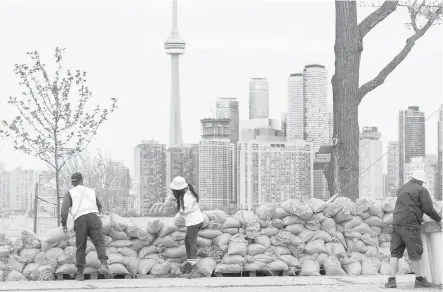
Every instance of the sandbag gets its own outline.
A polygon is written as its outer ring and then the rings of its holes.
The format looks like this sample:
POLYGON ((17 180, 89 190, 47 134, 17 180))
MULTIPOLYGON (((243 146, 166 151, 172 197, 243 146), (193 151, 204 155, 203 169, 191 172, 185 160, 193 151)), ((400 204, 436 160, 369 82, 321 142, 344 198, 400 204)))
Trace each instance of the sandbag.
POLYGON ((236 219, 232 217, 227 217, 226 219, 221 226, 220 230, 221 229, 234 228, 239 228, 241 227, 241 223, 236 219))
POLYGON ((215 270, 216 273, 238 273, 243 271, 243 266, 239 264, 231 264, 231 265, 219 263, 216 267, 215 270))
POLYGON ((228 245, 230 240, 232 236, 231 234, 227 233, 223 233, 218 236, 212 239, 213 244, 219 246, 219 247, 224 245, 228 245))
POLYGON ((362 221, 361 217, 357 216, 355 216, 351 219, 349 220, 341 223, 341 226, 345 229, 351 229, 355 227, 360 225, 363 221, 362 221))
POLYGON ((234 215, 234 219, 238 220, 241 224, 243 226, 250 225, 248 224, 253 224, 257 222, 257 217, 252 211, 246 210, 240 210, 234 215))
POLYGON ((34 258, 33 262, 37 264, 42 265, 48 264, 48 261, 47 261, 45 252, 41 251, 39 253, 38 252, 34 258))
POLYGON ((361 275, 362 271, 362 266, 360 261, 354 261, 347 264, 344 264, 342 265, 345 272, 350 276, 357 276, 361 275))
POLYGON ((381 228, 376 226, 370 226, 371 230, 372 230, 372 234, 377 235, 375 236, 379 236, 381 233, 381 228))
POLYGON ((137 238, 133 238, 135 239, 131 239, 132 244, 131 249, 136 250, 134 251, 138 252, 144 247, 149 246, 149 244, 145 242, 144 241, 137 238))
POLYGON ((220 210, 212 210, 210 211, 204 211, 204 213, 208 216, 210 221, 210 225, 208 227, 211 225, 214 225, 214 227, 220 227, 228 217, 226 213, 224 211, 220 210))
POLYGON ((364 222, 364 223, 361 224, 351 229, 352 232, 357 232, 363 234, 371 234, 372 232, 372 230, 368 224, 364 222))
POLYGON ((321 230, 328 232, 331 231, 336 231, 336 222, 331 218, 326 218, 321 224, 321 230))
POLYGON ((354 216, 353 214, 347 213, 342 210, 341 209, 334 217, 334 219, 336 223, 340 223, 345 222, 351 220, 354 216))
POLYGON ((130 220, 129 218, 127 227, 125 231, 125 232, 128 236, 132 238, 137 237, 137 232, 139 228, 137 226, 135 222, 131 219, 130 220))
POLYGON ((21 250, 19 254, 21 257, 25 259, 25 264, 27 264, 32 263, 35 257, 39 252, 39 249, 26 249, 28 248, 21 250))
POLYGON ((320 276, 320 265, 318 261, 316 260, 311 259, 307 259, 302 262, 301 270, 300 272, 300 276, 320 276))
POLYGON ((377 259, 373 258, 366 258, 366 259, 362 261, 362 275, 377 275, 381 265, 381 261, 377 259))
POLYGON ((266 265, 266 269, 270 271, 283 271, 288 269, 290 267, 282 260, 279 259, 267 264, 266 265))
POLYGON ((257 237, 253 240, 253 243, 259 244, 267 248, 271 245, 271 242, 268 236, 264 235, 261 235, 257 237))
POLYGON ((317 230, 311 239, 312 240, 320 239, 324 241, 326 243, 333 242, 333 238, 328 232, 321 230, 317 230))
POLYGON ((255 213, 259 220, 270 220, 274 218, 276 211, 276 204, 261 204, 255 211, 255 213))
POLYGON ((379 245, 378 237, 376 236, 372 236, 368 234, 364 234, 361 239, 365 245, 374 247, 378 247, 379 245))
POLYGON ((120 263, 109 264, 109 268, 111 272, 111 273, 121 275, 128 275, 129 273, 124 264, 120 263))
POLYGON ((237 235, 232 236, 230 240, 228 250, 228 254, 233 255, 237 255, 246 256, 248 241, 245 240, 241 234, 237 234, 237 235))
POLYGON ((282 219, 290 215, 290 213, 286 212, 283 208, 277 207, 276 210, 274 217, 278 219, 282 219))
POLYGON ((295 214, 295 211, 297 207, 301 204, 299 200, 297 199, 291 199, 284 202, 283 201, 282 207, 286 213, 293 215, 295 214))
POLYGON ((279 231, 280 230, 274 227, 266 227, 268 228, 264 228, 260 229, 260 234, 265 235, 269 237, 277 235, 279 231))
POLYGON ((301 238, 304 243, 305 241, 305 243, 311 240, 313 236, 314 236, 316 232, 311 230, 304 229, 302 232, 298 233, 298 235, 297 236, 301 238))
MULTIPOLYGON (((17 238, 17 239, 13 241, 12 246, 15 252, 18 253, 24 248, 25 248, 23 241, 21 238, 17 238)), ((40 246, 36 247, 26 247, 29 248, 40 248, 40 246)), ((39 242, 38 242, 39 244, 41 243, 39 242)), ((1 259, 1 254, 0 257, 1 259)))
POLYGON ((55 266, 49 265, 41 265, 31 273, 30 278, 35 281, 53 281, 55 277, 55 266))
POLYGON ((198 232, 198 236, 200 236, 204 238, 212 239, 221 235, 223 233, 219 230, 203 229, 202 229, 198 232))
POLYGON ((171 269, 171 264, 168 262, 164 262, 162 263, 155 264, 152 268, 151 267, 150 274, 157 276, 167 275, 171 269))
POLYGON ((186 257, 186 247, 183 245, 181 245, 181 246, 169 248, 166 248, 166 250, 164 252, 167 258, 177 258, 186 257))
POLYGON ((368 249, 368 248, 361 240, 355 239, 348 239, 346 240, 347 244, 347 248, 349 252, 353 252, 366 253, 368 249))
POLYGON ((305 228, 312 231, 316 231, 320 230, 321 226, 321 225, 320 221, 316 220, 314 220, 310 219, 309 221, 308 219, 304 225, 305 228))
POLYGON ((64 264, 59 266, 58 266, 56 270, 56 274, 75 274, 77 273, 77 269, 75 265, 73 264, 64 264))
POLYGON ((177 230, 170 234, 173 239, 173 240, 177 241, 184 240, 186 236, 186 234, 187 233, 183 232, 177 230))
POLYGON ((283 261, 289 266, 287 267, 298 267, 300 266, 300 262, 299 261, 295 256, 291 255, 282 255, 278 258, 283 261))
POLYGON ((263 245, 252 243, 247 246, 247 255, 254 256, 258 254, 264 253, 266 251, 266 247, 263 246, 263 245))
MULTIPOLYGON (((23 276, 27 278, 27 279, 31 279, 30 278, 31 273, 39 267, 39 264, 35 263, 30 263, 26 265, 22 272, 23 276)), ((1 278, 0 280, 1 282, 1 278)))
POLYGON ((147 257, 149 255, 154 254, 159 252, 158 248, 155 246, 146 246, 139 251, 138 256, 139 259, 143 259, 147 257))
POLYGON ((265 263, 265 264, 270 263, 275 260, 274 257, 271 256, 267 254, 259 254, 253 257, 255 262, 256 261, 257 261, 265 263))
POLYGON ((107 235, 112 227, 111 220, 110 216, 102 216, 100 217, 102 224, 102 228, 103 234, 107 235))
POLYGON ((326 243, 325 246, 327 254, 330 256, 342 253, 345 253, 346 251, 344 247, 341 243, 326 243))
POLYGON ((382 222, 382 226, 386 226, 392 224, 393 222, 393 213, 386 213, 383 218, 382 222))
POLYGON ((86 262, 85 267, 89 267, 97 269, 99 269, 101 265, 101 263, 96 252, 94 250, 86 255, 86 262))
POLYGON ((246 271, 250 272, 253 271, 257 271, 264 270, 266 266, 266 264, 262 262, 258 261, 254 261, 253 258, 251 261, 247 261, 245 262, 243 270, 246 271))
POLYGON ((329 217, 326 217, 323 212, 318 212, 320 213, 314 213, 312 217, 308 220, 316 220, 321 223, 329 217))
POLYGON ((314 213, 322 212, 328 205, 329 204, 320 199, 316 198, 310 198, 307 202, 307 203, 314 213))
POLYGON ((10 254, 10 250, 9 246, 0 246, 0 259, 8 257, 10 254))
POLYGON ((379 270, 379 274, 384 275, 390 275, 391 273, 390 264, 389 260, 381 260, 380 268, 379 270))
POLYGON ((57 243, 64 240, 68 240, 70 238, 70 234, 68 232, 66 233, 64 232, 62 227, 56 227, 50 231, 44 240, 45 242, 52 243, 57 243))
POLYGON ((136 234, 137 232, 137 238, 143 241, 149 245, 150 244, 155 240, 156 236, 146 231, 139 228, 138 227, 136 234))
POLYGON ((122 217, 115 213, 112 213, 110 217, 111 221, 111 226, 116 230, 121 232, 126 230, 130 224, 130 221, 127 219, 122 217))
MULTIPOLYGON (((270 226, 280 229, 283 229, 285 226, 282 219, 275 218, 271 220, 271 222, 270 226)), ((262 224, 262 227, 270 227, 268 226, 263 226, 262 224)))
POLYGON ((317 261, 319 262, 320 266, 324 265, 325 260, 330 256, 326 253, 320 253, 318 256, 317 261))
POLYGON ((115 240, 109 244, 108 247, 123 248, 128 247, 132 247, 133 243, 131 240, 115 240))
POLYGON ((50 265, 52 265, 56 266, 57 264, 58 259, 63 256, 64 256, 64 252, 62 249, 58 248, 52 248, 45 253, 46 257, 47 260, 50 265))
POLYGON ((199 270, 199 272, 205 276, 206 277, 211 277, 211 276, 215 269, 217 264, 215 260, 216 259, 214 259, 210 257, 205 257, 207 258, 203 258, 198 261, 197 262, 197 266, 199 270))
POLYGON ((124 264, 131 276, 134 278, 138 275, 137 274, 139 266, 141 260, 136 257, 129 257, 125 256, 124 259, 125 264, 124 264))
POLYGON ((203 237, 197 236, 197 241, 196 239, 197 245, 197 246, 202 247, 210 247, 213 243, 212 239, 205 238, 203 237))
POLYGON ((123 264, 125 263, 123 255, 119 253, 109 253, 111 254, 107 254, 108 258, 108 263, 111 264, 119 263, 123 264))
POLYGON ((140 261, 137 273, 140 274, 144 275, 148 274, 151 270, 152 267, 158 263, 158 261, 154 259, 150 258, 146 258, 148 259, 140 259, 140 261))
POLYGON ((128 247, 124 247, 122 248, 118 248, 118 254, 119 252, 122 256, 127 257, 137 257, 138 254, 137 253, 134 249, 128 247))
POLYGON ((9 272, 5 279, 5 282, 24 281, 28 281, 27 280, 20 272, 13 270, 9 272))
POLYGON ((11 267, 12 269, 21 273, 22 273, 25 267, 25 261, 27 260, 15 255, 11 255, 8 261, 8 263, 11 267))
POLYGON ((405 259, 406 258, 400 258, 398 264, 397 274, 401 275, 410 274, 412 273, 412 271, 411 267, 405 259))
POLYGON ((381 205, 382 209, 385 213, 393 213, 394 211, 397 198, 395 197, 386 197, 388 198, 384 198, 381 205))
POLYGON ((294 215, 298 216, 300 219, 305 220, 312 218, 313 214, 313 212, 309 205, 305 203, 300 203, 296 208, 294 215))
POLYGON ((239 229, 237 228, 227 228, 222 230, 223 233, 227 233, 231 235, 235 235, 235 234, 239 233, 239 229))
POLYGON ((170 224, 164 223, 162 227, 162 228, 158 234, 161 238, 162 237, 166 236, 176 231, 178 231, 178 227, 176 225, 172 224, 170 224))
POLYGON ((383 220, 380 218, 376 216, 373 216, 369 217, 369 218, 365 220, 365 224, 366 223, 370 226, 384 227, 383 226, 383 220))
POLYGON ((318 253, 327 253, 324 241, 320 239, 316 239, 318 240, 311 241, 306 244, 304 250, 306 253, 307 254, 312 255, 318 253))
POLYGON ((346 274, 346 272, 342 269, 341 262, 333 255, 331 256, 329 256, 324 262, 325 274, 329 276, 345 276, 346 274))
POLYGON ((114 227, 111 227, 109 231, 108 236, 115 240, 130 240, 130 238, 125 232, 116 230, 114 227))
POLYGON ((245 257, 240 255, 236 255, 224 254, 222 258, 221 259, 221 263, 229 265, 236 264, 241 264, 244 262, 245 258, 245 257))
POLYGON ((376 216, 382 219, 384 215, 384 212, 382 206, 382 202, 378 201, 377 201, 368 207, 368 211, 372 216, 376 216))
POLYGON ((155 220, 149 220, 147 226, 147 232, 153 234, 157 234, 162 230, 164 223, 162 220, 158 219, 153 219, 155 220))
MULTIPOLYGON (((170 247, 174 247, 178 246, 178 243, 175 241, 173 239, 171 235, 168 235, 164 237, 158 237, 153 241, 152 245, 156 246, 161 245, 165 246, 166 248, 170 247)), ((198 241, 198 238, 197 239, 198 241)))

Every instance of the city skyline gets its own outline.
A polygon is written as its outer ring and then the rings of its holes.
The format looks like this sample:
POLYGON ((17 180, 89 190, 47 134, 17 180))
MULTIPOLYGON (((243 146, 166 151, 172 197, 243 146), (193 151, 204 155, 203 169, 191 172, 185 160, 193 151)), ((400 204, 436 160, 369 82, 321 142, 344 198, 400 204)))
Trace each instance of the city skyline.
MULTIPOLYGON (((324 55, 326 52, 319 50, 313 54, 306 53, 307 48, 313 44, 313 42, 309 42, 304 44, 302 52, 295 53, 295 50, 290 59, 289 58, 291 65, 285 68, 270 70, 270 67, 264 61, 264 65, 260 68, 256 66, 250 66, 248 74, 242 73, 244 77, 237 81, 233 81, 230 77, 228 82, 223 82, 226 86, 221 88, 216 86, 221 93, 215 92, 212 88, 211 98, 209 98, 211 104, 210 108, 213 108, 213 100, 221 96, 231 96, 238 97, 240 110, 240 119, 245 118, 245 113, 248 107, 247 104, 247 80, 256 76, 263 76, 268 78, 270 90, 269 92, 270 98, 269 102, 270 106, 270 118, 278 118, 281 112, 286 110, 283 105, 287 104, 286 98, 278 99, 274 97, 281 95, 280 93, 287 91, 287 86, 280 86, 283 84, 287 83, 287 78, 288 74, 295 72, 304 65, 309 64, 311 60, 321 64, 325 64, 326 68, 331 71, 333 67, 331 63, 331 59, 325 58, 324 55), (301 63, 294 65, 294 58, 302 59, 301 63), (238 85, 241 82, 243 89, 238 91, 233 88, 239 88, 238 85), (285 76, 282 78, 276 78, 276 72, 278 72, 278 76, 285 76), (225 94, 228 90, 230 94, 225 94), (246 94, 244 93, 246 88, 246 94)), ((167 125, 166 118, 167 120, 167 114, 162 116, 160 108, 163 106, 159 104, 158 106, 159 116, 155 117, 158 121, 161 117, 161 123, 142 123, 147 126, 142 127, 143 131, 135 131, 135 133, 131 134, 133 138, 125 139, 129 133, 122 133, 116 125, 120 124, 118 116, 110 120, 110 125, 104 127, 108 130, 104 130, 99 135, 92 145, 91 149, 96 148, 105 148, 109 149, 109 146, 102 147, 105 145, 113 145, 111 149, 117 160, 124 160, 126 166, 132 167, 131 162, 131 158, 127 158, 132 156, 132 147, 140 141, 147 139, 155 139, 160 141, 163 143, 167 141, 165 138, 164 134, 154 134, 164 131, 165 128, 158 124, 162 124, 167 125), (123 135, 123 139, 118 139, 116 140, 109 136, 109 134, 118 131, 116 137, 119 134, 123 135), (124 143, 131 143, 130 150, 123 150, 123 148, 127 148, 124 143), (136 143, 132 143, 135 139, 136 143), (113 143, 109 142, 116 141, 113 143), (156 125, 154 126, 149 125, 156 125)), ((361 128, 366 125, 373 125, 378 127, 385 139, 382 139, 384 144, 383 150, 386 148, 388 141, 399 139, 393 135, 388 133, 398 133, 397 129, 391 129, 390 126, 380 126, 380 122, 386 125, 393 125, 386 121, 386 117, 394 115, 394 117, 400 108, 405 108, 409 105, 415 105, 415 102, 410 102, 406 103, 408 99, 403 97, 411 96, 415 90, 414 88, 408 88, 410 90, 401 92, 400 88, 396 88, 396 91, 400 91, 403 99, 399 100, 393 98, 392 101, 395 105, 395 111, 390 110, 390 114, 382 115, 379 119, 375 119, 372 114, 372 117, 361 118, 360 125, 361 128)), ((208 110, 204 110, 200 107, 197 114, 193 113, 193 108, 198 105, 194 103, 189 104, 189 84, 186 82, 182 82, 188 90, 187 97, 188 105, 184 106, 182 110, 183 112, 183 125, 184 133, 183 131, 184 142, 193 143, 198 141, 199 126, 197 123, 197 131, 193 125, 193 127, 189 127, 188 119, 186 119, 185 114, 189 117, 191 113, 198 121, 206 116, 210 116, 208 110), (195 132, 190 136, 189 132, 195 132), (198 135, 195 135, 196 131, 198 135)), ((38 163, 31 157, 23 155, 11 150, 9 142, 4 142, 0 151, 0 161, 4 161, 9 169, 13 168, 20 165, 26 168, 36 168, 36 165, 42 165, 38 163), (14 157, 14 159, 10 159, 10 157, 14 157)), ((189 48, 194 56, 190 56, 191 60, 185 61, 190 66, 193 57, 195 61, 195 56, 197 48, 203 44, 197 41, 196 40, 191 32, 194 27, 190 26, 189 17, 190 10, 193 6, 190 4, 183 3, 184 8, 180 17, 181 21, 184 23, 182 31, 191 44, 190 38, 194 44, 193 48, 189 48)), ((258 13, 264 13, 263 9, 264 7, 279 10, 283 10, 283 6, 287 8, 290 7, 299 7, 303 10, 306 6, 310 6, 310 10, 313 7, 309 5, 315 5, 319 7, 323 7, 322 5, 311 3, 313 4, 302 3, 298 2, 298 4, 285 4, 267 5, 263 4, 252 5, 243 3, 239 3, 240 11, 243 11, 247 9, 252 9, 258 13)), ((421 94, 423 94, 423 97, 420 102, 426 105, 418 104, 425 113, 425 116, 429 115, 435 104, 428 103, 430 102, 429 96, 441 96, 441 94, 435 94, 436 88, 428 80, 420 83, 423 85, 421 94), (429 92, 430 88, 434 88, 434 94, 425 94, 429 92), (426 98, 428 98, 428 102, 426 102, 426 98)), ((428 54, 430 49, 425 49, 419 45, 418 45, 407 59, 416 61, 409 61, 402 65, 402 68, 410 66, 412 62, 417 67, 418 65, 413 62, 421 61, 428 56, 420 55, 420 52, 427 51, 428 54)), ((396 72, 396 75, 392 76, 388 82, 375 92, 370 95, 375 95, 367 99, 364 103, 378 103, 374 100, 380 100, 380 92, 386 92, 386 87, 392 87, 396 82, 394 77, 402 74, 396 72)), ((154 6, 160 12, 165 14, 161 17, 165 17, 160 21, 163 23, 170 23, 170 11, 171 3, 167 1, 169 3, 160 4, 160 2, 156 2, 154 6)), ((92 62, 93 66, 90 66, 87 61, 89 57, 86 57, 86 60, 82 60, 77 66, 77 62, 74 63, 76 68, 78 66, 85 69, 94 76, 98 74, 96 63, 92 62)), ((428 134, 426 138, 431 140, 431 142, 426 144, 428 154, 429 153, 436 153, 437 151, 436 135, 428 134), (435 144, 433 143, 433 139, 435 140, 435 144)), ((161 55, 165 59, 163 64, 168 61, 166 57, 164 57, 164 51, 160 53, 158 44, 156 42, 155 46, 148 46, 150 50, 155 51, 154 57, 159 59, 161 55)), ((270 50, 265 47, 264 48, 260 48, 261 54, 266 53, 269 57, 277 61, 280 59, 275 55, 276 51, 270 50)), ((103 88, 99 86, 100 81, 94 83, 92 86, 93 91, 97 92, 101 95, 105 95, 106 92, 111 92, 108 90, 103 90, 103 88)), ((228 44, 226 50, 222 50, 217 52, 213 52, 212 55, 216 54, 226 58, 226 52, 229 55, 233 48, 228 44)), ((170 82, 170 73, 161 74, 161 82, 162 86, 170 82)), ((0 93, 4 96, 17 93, 15 91, 10 89, 14 87, 6 86, 9 91, 5 92, 5 88, 0 89, 0 93)), ((67 60, 75 59, 74 55, 76 50, 75 45, 73 52, 69 46, 65 46, 68 48, 67 60)), ((435 119, 430 119, 429 123, 430 126, 427 125, 427 131, 431 131, 435 133, 437 123, 431 123, 435 119)), ((8 71, 3 69, 0 73, 3 77, 9 74, 7 80, 11 80, 12 70, 8 71)), ((123 106, 123 111, 120 115, 126 114, 129 108, 128 105, 124 100, 119 112, 123 106)), ((198 95, 202 94, 207 95, 203 92, 206 90, 206 86, 202 85, 198 87, 198 95)), ((332 95, 330 91, 329 81, 331 76, 329 74, 328 79, 328 102, 331 102, 332 95)), ((426 43, 426 40, 434 40, 435 35, 433 36, 426 36, 420 43, 426 43)), ((283 51, 294 49, 289 41, 288 46, 284 47, 283 51)), ((166 64, 165 68, 154 67, 162 72, 171 67, 166 64)), ((431 48, 435 53, 440 52, 438 45, 431 48)), ((23 56, 20 56, 11 62, 21 62, 23 56)), ((118 14, 116 7, 111 5, 113 7, 111 13, 118 14)), ((364 113, 360 116, 365 116, 365 105, 363 104, 361 112, 364 113)), ((162 92, 166 92, 166 95, 161 95, 166 97, 168 86, 164 86, 162 92)), ((183 69, 188 73, 194 69, 187 68, 186 70, 184 65, 183 69)), ((387 106, 392 107, 391 103, 383 104, 383 108, 387 106)), ((124 117, 131 122, 132 118, 128 115, 124 117)), ((205 17, 197 11, 196 13, 200 18, 205 17)), ((362 77, 366 75, 371 75, 363 70, 362 77)), ((211 75, 218 69, 210 69, 211 75)), ((201 52, 202 55, 209 54, 205 50, 201 52)), ((0 110, 0 114, 7 116, 5 112, 0 110)), ((393 46, 397 46, 395 42, 388 43, 393 46)), ((333 49, 327 49, 328 56, 333 49)), ((160 43, 164 42, 164 34, 163 34, 160 43)), ((42 52, 42 56, 47 56, 47 52, 42 52)), ((407 69, 403 70, 399 68, 403 73, 407 73, 407 69)), ((8 8, 14 9, 14 5, 11 4, 8 8)), ((275 26, 270 26, 269 30, 275 29, 275 26)), ((241 30, 243 34, 247 28, 243 28, 241 30)), ((436 76, 429 76, 426 78, 431 79, 436 76)), ((408 33, 402 30, 399 34, 408 33)), ((435 74, 428 74, 431 75, 436 75, 441 77, 441 74, 435 74)), ((158 36, 150 36, 150 40, 158 36)), ((218 3, 218 8, 224 5, 218 3)), ((240 42, 241 45, 245 47, 245 43, 240 42)), ((401 79, 402 83, 404 82, 404 75, 401 79)), ((202 1, 198 6, 202 5, 205 7, 202 1)), ((10 60, 4 64, 11 64, 10 60)), ((381 109, 377 112, 382 112, 385 110, 381 109)), ((377 34, 377 30, 375 30, 373 34, 377 34)), ((281 36, 286 35, 287 33, 278 35, 281 36)), ((48 48, 49 52, 54 48, 48 48)), ((171 26, 167 25, 164 25, 165 28, 171 26)), ((114 87, 109 86, 111 91, 114 87)), ((240 54, 244 59, 245 55, 240 54)), ((43 60, 50 60, 48 57, 43 60)), ((135 13, 132 9, 130 13, 135 13)), ((226 37, 226 35, 222 33, 221 35, 226 37)), ((26 51, 26 46, 22 48, 26 51)), ((372 48, 372 52, 377 51, 372 48)), ((221 66, 218 62, 216 66, 221 66)), ((371 115, 369 110, 367 115, 371 115)), ((239 52, 243 51, 240 47, 239 52)), ((149 115, 143 115, 144 118, 149 115)), ((286 54, 285 57, 291 56, 286 54)), ((192 62, 193 65, 198 63, 192 62)), ((222 8, 222 12, 226 12, 222 8)), ((161 33, 165 33, 162 29, 161 33)), ((316 33, 322 34, 320 31, 316 33)), ((239 34, 235 34, 236 38, 239 34)), ((151 40, 147 43, 151 44, 151 40)), ((16 53, 12 55, 18 56, 16 53)), ((140 96, 139 92, 136 96, 140 96)), ((126 131, 131 133, 134 131, 126 131)), ((365 52, 368 50, 365 47, 365 52)), ((142 16, 137 14, 136 14, 136 16, 142 16)), ((427 70, 426 76, 429 72, 427 70)), ((153 16, 150 13, 149 16, 153 16)), ((199 31, 201 37, 201 31, 199 31)), ((437 57, 441 59, 441 56, 437 57)), ((188 74, 182 74, 186 76, 188 74)), ((206 102, 202 102, 204 105, 206 102)), ((422 80, 418 77, 419 80, 422 80)), ((244 67, 244 65, 240 67, 244 67)))

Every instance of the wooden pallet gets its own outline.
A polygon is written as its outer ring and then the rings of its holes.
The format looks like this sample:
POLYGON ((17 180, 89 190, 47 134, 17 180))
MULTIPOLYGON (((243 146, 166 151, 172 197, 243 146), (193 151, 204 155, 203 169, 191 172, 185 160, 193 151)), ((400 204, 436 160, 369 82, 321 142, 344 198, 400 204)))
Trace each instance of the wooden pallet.
MULTIPOLYGON (((74 280, 77 274, 65 274, 61 273, 59 274, 55 274, 55 279, 58 280, 74 280)), ((106 279, 104 275, 102 274, 97 273, 93 274, 84 274, 84 278, 85 280, 89 280, 106 279)), ((132 279, 131 275, 121 274, 114 274, 114 279, 132 279)))

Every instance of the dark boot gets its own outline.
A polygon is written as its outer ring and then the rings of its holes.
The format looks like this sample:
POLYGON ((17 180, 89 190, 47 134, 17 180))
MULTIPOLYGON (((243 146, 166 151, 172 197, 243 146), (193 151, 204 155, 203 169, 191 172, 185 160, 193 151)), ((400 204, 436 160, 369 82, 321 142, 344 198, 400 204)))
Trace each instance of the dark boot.
POLYGON ((99 269, 98 270, 99 273, 104 275, 106 279, 113 279, 114 277, 107 263, 102 263, 99 269))
POLYGON ((395 277, 391 277, 387 280, 389 281, 385 284, 385 288, 397 288, 396 278, 395 277))
POLYGON ((195 278, 199 273, 199 269, 197 265, 198 264, 192 264, 191 267, 191 269, 189 273, 188 278, 189 279, 195 278))
POLYGON ((181 265, 180 269, 181 274, 189 274, 189 273, 191 270, 191 264, 188 262, 187 262, 182 266, 181 265))
POLYGON ((84 267, 78 267, 77 270, 77 274, 75 279, 78 281, 84 281, 84 267))
POLYGON ((414 286, 416 288, 427 288, 435 286, 426 279, 427 278, 421 277, 420 278, 416 278, 414 286))

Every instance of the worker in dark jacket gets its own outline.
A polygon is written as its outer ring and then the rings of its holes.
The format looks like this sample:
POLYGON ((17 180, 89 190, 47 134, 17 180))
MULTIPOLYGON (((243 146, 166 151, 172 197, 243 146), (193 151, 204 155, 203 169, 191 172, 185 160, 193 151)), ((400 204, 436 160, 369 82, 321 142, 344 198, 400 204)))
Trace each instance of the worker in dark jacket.
POLYGON ((107 264, 108 256, 107 258, 104 236, 102 228, 102 222, 99 216, 102 208, 101 204, 95 194, 94 190, 83 186, 83 177, 81 173, 74 173, 71 178, 73 188, 68 191, 64 198, 61 213, 61 221, 64 231, 67 232, 67 220, 70 209, 74 220, 74 229, 76 237, 76 248, 77 246, 76 256, 77 276, 75 280, 84 281, 85 254, 88 236, 90 238, 96 249, 101 265, 97 272, 103 274, 107 278, 114 278, 107 264))
POLYGON ((433 207, 433 203, 428 191, 423 185, 426 181, 426 173, 422 170, 418 170, 411 176, 411 180, 403 185, 398 191, 398 196, 395 207, 393 217, 393 223, 390 247, 391 254, 390 265, 391 276, 385 286, 387 288, 396 288, 397 286, 395 277, 397 272, 399 259, 402 258, 406 248, 410 260, 413 266, 416 278, 414 287, 430 287, 433 285, 422 277, 420 264, 423 247, 421 237, 421 226, 424 214, 428 215, 431 219, 441 223, 441 218, 433 207))

